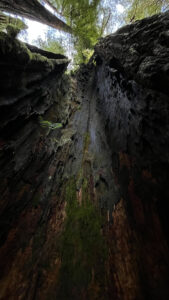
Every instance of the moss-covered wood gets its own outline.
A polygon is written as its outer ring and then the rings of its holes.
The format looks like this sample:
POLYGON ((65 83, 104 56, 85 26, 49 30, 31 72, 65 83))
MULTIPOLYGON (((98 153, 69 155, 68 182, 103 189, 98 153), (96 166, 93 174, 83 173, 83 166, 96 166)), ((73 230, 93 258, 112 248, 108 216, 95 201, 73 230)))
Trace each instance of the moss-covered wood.
POLYGON ((66 188, 65 201, 66 199, 66 218, 62 235, 61 236, 60 244, 61 266, 59 278, 59 295, 60 299, 79 299, 79 297, 85 297, 85 299, 107 299, 106 292, 105 263, 107 255, 107 246, 102 234, 103 223, 104 221, 100 214, 99 210, 95 206, 90 198, 88 181, 84 178, 82 188, 82 199, 78 201, 77 193, 76 180, 73 178, 67 183, 66 188))

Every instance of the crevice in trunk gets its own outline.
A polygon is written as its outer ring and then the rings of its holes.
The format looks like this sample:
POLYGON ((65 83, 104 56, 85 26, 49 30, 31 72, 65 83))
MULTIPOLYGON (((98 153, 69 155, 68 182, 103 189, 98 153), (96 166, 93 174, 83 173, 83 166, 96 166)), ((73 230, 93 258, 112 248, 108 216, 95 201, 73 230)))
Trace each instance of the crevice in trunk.
POLYGON ((0 65, 3 71, 0 80, 3 86, 0 98, 0 274, 0 299, 32 299, 42 300, 53 299, 66 300, 75 299, 92 300, 96 299, 137 300, 151 299, 156 300, 169 300, 169 294, 168 203, 169 195, 168 182, 169 166, 168 162, 169 136, 169 123, 168 118, 169 108, 167 82, 160 83, 168 75, 168 50, 166 44, 160 40, 161 31, 169 30, 169 13, 167 12, 126 27, 103 39, 96 45, 94 54, 88 65, 82 65, 79 70, 72 75, 64 74, 69 61, 66 57, 55 55, 21 43, 3 33, 0 34, 0 65), (155 55, 160 44, 164 50, 155 55), (159 73, 164 75, 157 84, 159 73))

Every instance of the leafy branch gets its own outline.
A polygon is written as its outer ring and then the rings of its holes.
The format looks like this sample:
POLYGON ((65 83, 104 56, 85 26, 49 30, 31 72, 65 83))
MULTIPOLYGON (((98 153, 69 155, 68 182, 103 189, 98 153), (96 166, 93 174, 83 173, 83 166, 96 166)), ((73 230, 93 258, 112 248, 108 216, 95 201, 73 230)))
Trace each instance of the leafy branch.
POLYGON ((49 121, 45 120, 40 116, 39 118, 39 122, 41 126, 41 127, 46 128, 53 130, 60 128, 62 128, 62 124, 60 123, 53 123, 49 121))

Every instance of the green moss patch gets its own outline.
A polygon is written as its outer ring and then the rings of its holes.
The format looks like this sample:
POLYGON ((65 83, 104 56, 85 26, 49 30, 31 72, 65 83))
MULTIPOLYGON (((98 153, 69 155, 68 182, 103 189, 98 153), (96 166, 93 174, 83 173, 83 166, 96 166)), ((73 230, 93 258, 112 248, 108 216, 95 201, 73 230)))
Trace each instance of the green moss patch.
MULTIPOLYGON (((76 181, 72 178, 67 185, 65 194, 67 205, 66 212, 67 216, 63 233, 61 239, 61 261, 62 261, 60 273, 59 288, 60 286, 59 295, 60 299, 79 299, 80 295, 89 293, 89 288, 92 283, 102 281, 101 285, 104 281, 104 268, 107 250, 106 249, 105 242, 101 234, 102 219, 99 213, 92 203, 89 194, 86 198, 87 184, 86 180, 82 190, 83 198, 81 205, 78 203, 76 193, 76 181)), ((99 292, 101 294, 101 286, 99 292)))

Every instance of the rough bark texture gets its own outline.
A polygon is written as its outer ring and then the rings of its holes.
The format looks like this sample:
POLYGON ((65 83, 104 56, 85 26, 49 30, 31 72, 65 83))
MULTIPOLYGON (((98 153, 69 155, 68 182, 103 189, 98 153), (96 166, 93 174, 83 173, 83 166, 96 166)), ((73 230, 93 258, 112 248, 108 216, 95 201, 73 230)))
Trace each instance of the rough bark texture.
POLYGON ((71 33, 72 29, 68 25, 51 13, 43 6, 36 0, 0 0, 0 10, 4 11, 25 17, 45 24, 55 28, 66 32, 71 33))
POLYGON ((98 64, 97 71, 97 82, 99 98, 98 106, 103 117, 106 134, 112 157, 112 168, 116 181, 120 188, 121 201, 117 205, 113 213, 113 223, 110 229, 110 244, 111 254, 110 273, 115 284, 112 284, 112 293, 115 299, 169 299, 168 281, 169 277, 169 271, 168 267, 169 257, 168 245, 169 239, 169 228, 168 224, 169 214, 169 192, 168 183, 169 165, 168 160, 169 138, 169 100, 168 79, 169 65, 168 61, 169 55, 168 45, 169 37, 168 33, 169 27, 169 12, 165 14, 156 15, 120 29, 116 33, 105 38, 96 46, 95 53, 98 64))
POLYGON ((22 44, 2 33, 0 41, 1 73, 0 122, 0 189, 1 193, 0 212, 0 299, 67 299, 91 299, 142 300, 146 299, 161 300, 169 300, 169 222, 169 192, 168 183, 169 167, 168 158, 169 140, 168 61, 169 55, 168 46, 169 12, 143 20, 124 28, 100 41, 95 50, 93 61, 87 66, 82 66, 79 72, 72 77, 62 74, 68 62, 64 57, 59 57, 22 44), (41 126, 39 116, 48 121, 46 127, 41 126), (63 123, 63 128, 55 129, 55 123, 63 123))

